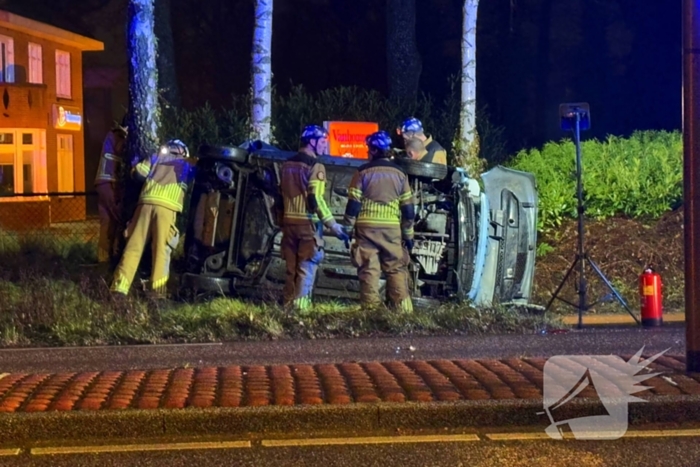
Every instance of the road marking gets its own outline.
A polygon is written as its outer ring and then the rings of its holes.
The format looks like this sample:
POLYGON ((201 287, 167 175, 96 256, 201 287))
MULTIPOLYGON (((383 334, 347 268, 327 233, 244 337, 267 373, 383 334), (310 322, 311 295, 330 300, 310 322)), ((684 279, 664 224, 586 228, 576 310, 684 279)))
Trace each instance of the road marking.
POLYGON ((677 430, 635 431, 628 431, 625 435, 625 437, 675 437, 696 436, 700 436, 700 429, 677 429, 677 430))
MULTIPOLYGON (((700 436, 700 429, 678 429, 676 430, 632 430, 625 433, 624 438, 685 437, 700 436)), ((494 441, 512 441, 543 440, 552 439, 544 432, 523 432, 521 433, 493 433, 483 435, 488 439, 494 441)), ((603 438, 609 433, 601 431, 602 432, 581 433, 589 438, 598 437, 603 438)), ((562 438, 574 440, 575 438, 573 432, 564 432, 562 438)))
POLYGON ((294 439, 261 440, 262 447, 291 447, 314 446, 345 445, 382 444, 407 443, 448 442, 467 442, 480 441, 479 435, 474 434, 462 434, 458 435, 427 435, 405 436, 365 437, 331 438, 294 439))
POLYGON ((252 448, 251 441, 229 441, 227 442, 202 442, 180 443, 142 444, 120 445, 69 446, 65 447, 32 448, 29 452, 33 455, 82 454, 122 452, 159 451, 191 450, 214 449, 252 448))
POLYGON ((21 450, 20 448, 13 448, 11 449, 0 449, 0 456, 16 456, 20 454, 21 450))

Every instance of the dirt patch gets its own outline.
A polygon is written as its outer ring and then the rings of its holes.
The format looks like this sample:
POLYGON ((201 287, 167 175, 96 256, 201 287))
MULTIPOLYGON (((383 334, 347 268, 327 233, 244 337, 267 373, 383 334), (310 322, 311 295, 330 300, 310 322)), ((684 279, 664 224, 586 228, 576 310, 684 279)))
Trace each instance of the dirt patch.
MULTIPOLYGON (((612 218, 601 221, 587 220, 585 227, 586 248, 590 256, 625 299, 633 311, 639 311, 638 278, 645 266, 652 265, 662 278, 665 311, 681 311, 684 305, 683 207, 663 215, 657 222, 646 222, 625 218, 612 218)), ((534 302, 543 305, 547 304, 553 292, 560 283, 575 257, 577 245, 577 221, 567 221, 557 232, 539 237, 538 243, 551 245, 552 250, 537 258, 535 279, 534 302)), ((609 290, 588 265, 585 272, 589 287, 589 302, 594 302, 609 294, 609 290)), ((577 304, 578 298, 576 292, 577 274, 572 273, 563 288, 560 296, 577 304)), ((618 303, 614 301, 600 304, 591 309, 590 313, 625 311, 618 303)), ((553 306, 554 311, 565 312, 575 312, 574 308, 556 300, 553 306)))

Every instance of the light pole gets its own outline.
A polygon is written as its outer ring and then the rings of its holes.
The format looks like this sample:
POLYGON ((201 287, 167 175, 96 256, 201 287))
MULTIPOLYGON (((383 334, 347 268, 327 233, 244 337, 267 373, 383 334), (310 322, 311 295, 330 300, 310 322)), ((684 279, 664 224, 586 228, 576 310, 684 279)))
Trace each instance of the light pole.
POLYGON ((684 148, 684 221, 685 267, 685 301, 687 372, 700 372, 700 10, 700 0, 683 0, 683 126, 684 148))

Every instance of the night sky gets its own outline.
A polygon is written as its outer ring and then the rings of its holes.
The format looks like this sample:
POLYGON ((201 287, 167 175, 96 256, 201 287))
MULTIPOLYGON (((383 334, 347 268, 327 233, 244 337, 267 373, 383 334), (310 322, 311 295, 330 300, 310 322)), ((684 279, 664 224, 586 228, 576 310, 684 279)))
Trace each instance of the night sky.
MULTIPOLYGON (((557 109, 560 102, 587 101, 591 104, 593 129, 584 136, 604 138, 607 134, 626 135, 637 129, 681 129, 681 0, 653 1, 623 0, 481 0, 477 37, 477 106, 486 107, 492 124, 505 127, 510 151, 564 136, 558 127, 557 109)), ((276 0, 273 24, 273 74, 278 92, 285 93, 293 82, 315 91, 337 86, 355 85, 387 92, 385 2, 377 0, 276 0)), ((231 95, 248 92, 253 19, 253 0, 171 0, 173 37, 178 81, 184 106, 191 109, 208 101, 215 107, 228 104, 231 95)), ((120 78, 115 85, 118 96, 126 96, 126 63, 124 39, 127 0, 0 0, 1 8, 105 41, 107 52, 86 56, 85 67, 113 68, 120 78)), ((442 100, 448 91, 448 78, 460 70, 461 0, 417 0, 417 44, 423 60, 420 90, 442 100)))

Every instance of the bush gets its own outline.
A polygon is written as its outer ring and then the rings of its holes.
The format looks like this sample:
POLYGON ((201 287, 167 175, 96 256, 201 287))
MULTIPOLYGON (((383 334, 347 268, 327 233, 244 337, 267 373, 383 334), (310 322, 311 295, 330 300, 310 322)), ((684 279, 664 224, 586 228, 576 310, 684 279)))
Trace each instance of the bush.
MULTIPOLYGON (((683 150, 681 132, 645 131, 635 133, 629 138, 610 136, 605 141, 591 140, 582 142, 582 155, 584 194, 587 215, 600 219, 621 215, 637 218, 657 219, 682 198, 683 150)), ((576 217, 576 205, 575 146, 569 139, 557 143, 553 142, 547 143, 543 148, 520 151, 509 165, 515 169, 533 173, 537 181, 539 195, 538 230, 546 231, 558 228, 566 217, 576 217)))
MULTIPOLYGON (((311 94, 301 85, 293 87, 288 95, 282 96, 273 91, 272 119, 274 144, 284 150, 296 150, 298 146, 298 137, 304 125, 312 123, 320 124, 329 120, 368 121, 377 122, 381 128, 394 135, 394 130, 407 116, 415 116, 421 119, 427 131, 450 152, 457 134, 460 108, 459 83, 451 77, 449 96, 441 103, 436 103, 428 94, 422 94, 412 101, 393 101, 376 91, 353 87, 338 87, 311 94)), ((233 96, 230 106, 217 109, 208 104, 193 110, 182 109, 164 114, 162 133, 163 138, 177 137, 194 149, 203 144, 217 144, 238 145, 248 139, 250 100, 248 96, 233 96)), ((477 113, 477 123, 481 147, 480 157, 490 161, 501 162, 505 155, 505 140, 502 128, 492 125, 488 118, 487 111, 485 107, 477 113)))

